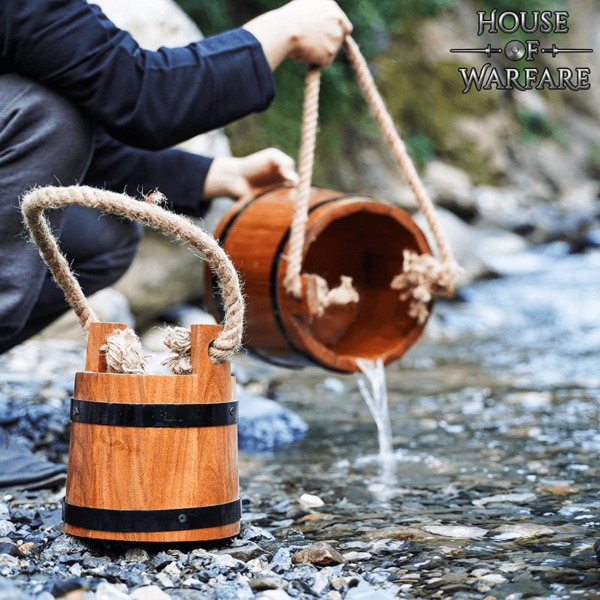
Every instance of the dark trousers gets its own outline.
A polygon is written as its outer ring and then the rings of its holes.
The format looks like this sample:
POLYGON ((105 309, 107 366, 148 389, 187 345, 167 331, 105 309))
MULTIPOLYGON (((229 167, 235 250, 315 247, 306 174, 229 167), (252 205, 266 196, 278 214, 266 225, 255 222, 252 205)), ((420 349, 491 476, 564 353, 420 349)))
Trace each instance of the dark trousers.
MULTIPOLYGON (((37 333, 67 310, 68 306, 59 288, 52 280, 35 247, 26 241, 19 206, 19 198, 34 186, 85 184, 85 175, 93 156, 93 124, 70 101, 41 85, 15 74, 0 76, 0 353, 4 352, 37 333)), ((53 211, 49 216, 60 246, 78 277, 84 292, 89 295, 117 281, 133 261, 141 236, 139 224, 74 205, 65 210, 53 211)), ((105 176, 106 186, 110 188, 110 173, 105 176)))

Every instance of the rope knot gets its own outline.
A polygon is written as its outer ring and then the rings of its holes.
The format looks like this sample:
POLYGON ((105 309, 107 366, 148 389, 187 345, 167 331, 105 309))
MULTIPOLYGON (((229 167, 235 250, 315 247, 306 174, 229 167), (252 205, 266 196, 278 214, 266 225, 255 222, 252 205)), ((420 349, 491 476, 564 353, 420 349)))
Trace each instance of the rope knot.
POLYGON ((108 336, 107 341, 100 349, 105 356, 107 365, 107 373, 143 375, 148 375, 151 373, 147 358, 151 355, 143 354, 141 342, 136 333, 131 329, 128 328, 124 330, 116 330, 108 336))
POLYGON ((403 271, 393 278, 390 288, 400 291, 400 300, 405 301, 410 300, 408 315, 416 319, 421 326, 429 316, 429 305, 434 295, 449 298, 453 296, 457 266, 455 262, 443 262, 429 254, 419 254, 411 250, 403 250, 403 271))
POLYGON ((311 313, 319 317, 323 316, 327 308, 334 305, 345 305, 359 302, 359 294, 353 286, 351 277, 342 275, 340 286, 330 289, 326 280, 318 275, 312 274, 301 276, 306 280, 307 287, 310 285, 312 293, 307 291, 307 300, 309 300, 311 313))
POLYGON ((164 345, 171 350, 174 354, 164 359, 161 363, 172 371, 173 375, 187 375, 192 374, 191 355, 191 330, 181 327, 174 327, 176 328, 167 327, 165 332, 164 345))

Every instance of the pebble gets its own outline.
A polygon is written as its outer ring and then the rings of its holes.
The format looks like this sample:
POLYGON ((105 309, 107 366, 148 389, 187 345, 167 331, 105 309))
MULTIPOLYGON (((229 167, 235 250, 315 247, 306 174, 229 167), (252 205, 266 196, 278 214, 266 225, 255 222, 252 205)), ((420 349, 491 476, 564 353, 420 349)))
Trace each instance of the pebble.
POLYGON ((370 553, 366 552, 348 552, 343 555, 343 559, 347 562, 356 562, 361 561, 368 560, 373 557, 370 553))
POLYGON ((147 586, 141 587, 133 591, 129 596, 134 600, 171 600, 170 596, 160 589, 158 586, 153 585, 151 586, 147 586))
POLYGON ((482 509, 486 504, 493 503, 501 503, 508 502, 521 504, 535 499, 536 495, 532 493, 525 493, 521 494, 501 494, 474 500, 473 499, 472 504, 482 509))
POLYGON ((305 548, 293 555, 292 559, 294 563, 309 563, 320 566, 338 565, 344 562, 344 558, 340 553, 325 542, 321 542, 305 548))
POLYGON ((362 581, 355 587, 351 588, 345 596, 345 600, 391 600, 395 598, 395 596, 382 589, 376 588, 370 585, 366 581, 362 581))
POLYGON ((458 526, 422 526, 423 530, 436 535, 457 539, 482 539, 488 532, 488 530, 476 527, 458 526))
POLYGON ((229 581, 227 582, 221 582, 217 584, 215 591, 215 600, 251 600, 254 596, 252 588, 244 581, 229 581))
POLYGON ((141 548, 133 548, 126 551, 124 556, 125 560, 129 562, 146 563, 151 559, 147 551, 141 548))
POLYGON ((282 589, 286 590, 289 586, 289 583, 284 579, 280 577, 272 576, 267 576, 253 579, 248 582, 252 590, 261 591, 271 589, 282 589))
POLYGON ((542 525, 532 524, 517 524, 513 525, 504 525, 491 530, 494 535, 492 539, 498 541, 502 541, 518 539, 529 539, 544 536, 549 536, 555 533, 551 528, 542 525))
POLYGON ((300 496, 299 501, 300 505, 303 510, 307 510, 321 507, 325 504, 322 499, 317 496, 309 494, 304 494, 300 496))
POLYGON ((120 584, 111 584, 103 580, 98 586, 95 593, 95 600, 129 600, 130 597, 127 590, 127 586, 120 584))
POLYGON ((289 600, 291 597, 284 590, 280 589, 274 590, 267 590, 258 594, 253 597, 257 600, 289 600))
POLYGON ((236 559, 243 562, 247 562, 262 555, 266 554, 272 556, 270 553, 265 551, 265 550, 255 543, 248 543, 221 551, 221 554, 227 554, 236 559))
POLYGON ((16 531, 16 527, 15 526, 11 521, 7 520, 0 520, 0 537, 4 537, 16 531))

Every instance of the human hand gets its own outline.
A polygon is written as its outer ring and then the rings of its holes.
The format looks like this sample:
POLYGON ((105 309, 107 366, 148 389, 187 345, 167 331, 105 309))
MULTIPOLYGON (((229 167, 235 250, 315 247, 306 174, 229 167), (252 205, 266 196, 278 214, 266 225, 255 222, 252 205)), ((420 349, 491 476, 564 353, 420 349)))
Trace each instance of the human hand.
POLYGON ((294 169, 294 160, 289 156, 275 148, 269 148, 244 157, 218 157, 214 159, 206 177, 203 195, 204 199, 220 196, 225 196, 237 199, 250 194, 253 188, 289 182, 296 185, 298 176, 294 169))
POLYGON ((352 32, 353 27, 349 19, 334 0, 293 0, 280 8, 264 14, 244 25, 260 42, 271 66, 274 70, 285 57, 322 68, 329 67, 346 36, 352 32))

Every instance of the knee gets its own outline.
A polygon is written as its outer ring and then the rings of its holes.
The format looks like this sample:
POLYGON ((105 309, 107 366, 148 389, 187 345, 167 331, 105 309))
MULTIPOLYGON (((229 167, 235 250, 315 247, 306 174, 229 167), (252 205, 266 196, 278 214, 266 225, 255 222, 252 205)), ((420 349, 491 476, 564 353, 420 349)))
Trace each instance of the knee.
POLYGON ((42 163, 36 169, 38 181, 32 182, 37 185, 59 184, 72 185, 83 177, 91 159, 93 144, 93 136, 91 120, 69 99, 43 85, 18 75, 13 74, 2 77, 3 97, 12 96, 10 107, 10 125, 16 133, 19 144, 29 157, 37 155, 42 163))

